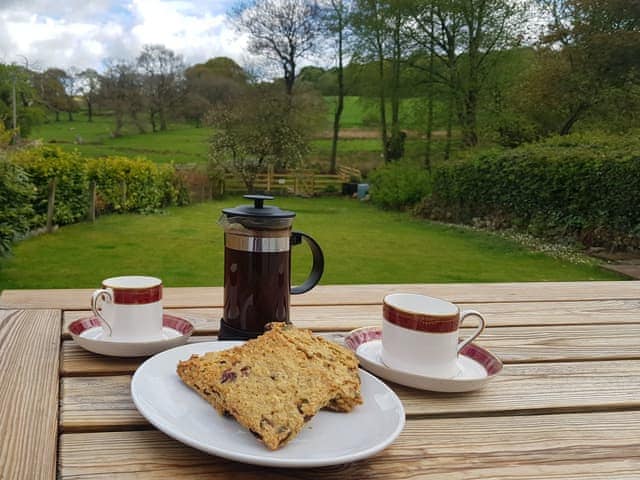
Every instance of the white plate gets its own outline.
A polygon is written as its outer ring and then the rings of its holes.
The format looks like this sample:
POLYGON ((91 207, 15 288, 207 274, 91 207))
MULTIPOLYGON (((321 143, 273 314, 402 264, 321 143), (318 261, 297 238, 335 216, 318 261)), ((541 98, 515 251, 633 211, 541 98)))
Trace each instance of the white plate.
POLYGON ((443 378, 431 377, 393 369, 384 364, 381 359, 381 327, 362 327, 351 332, 346 336, 344 341, 345 345, 355 353, 363 368, 380 377, 398 384, 429 391, 456 393, 476 390, 483 387, 497 375, 503 368, 502 362, 489 351, 473 343, 468 344, 461 351, 458 360, 459 374, 452 378, 443 378))
POLYGON ((114 339, 106 336, 100 322, 95 316, 79 319, 71 323, 68 327, 72 337, 77 344, 86 350, 103 355, 121 357, 135 357, 148 356, 186 343, 193 331, 193 325, 185 319, 167 314, 163 314, 163 329, 161 338, 146 340, 130 340, 114 339))
POLYGON ((232 460, 258 465, 284 467, 314 467, 346 463, 365 458, 378 453, 392 443, 402 430, 405 420, 404 409, 396 394, 382 382, 366 372, 360 370, 364 403, 348 413, 321 411, 311 420, 297 436, 279 450, 270 451, 248 431, 231 418, 223 417, 201 397, 182 382, 176 373, 178 361, 188 359, 191 355, 226 349, 242 343, 227 341, 190 344, 160 353, 144 362, 134 374, 131 385, 132 398, 140 413, 157 428, 173 438, 202 451, 232 460))

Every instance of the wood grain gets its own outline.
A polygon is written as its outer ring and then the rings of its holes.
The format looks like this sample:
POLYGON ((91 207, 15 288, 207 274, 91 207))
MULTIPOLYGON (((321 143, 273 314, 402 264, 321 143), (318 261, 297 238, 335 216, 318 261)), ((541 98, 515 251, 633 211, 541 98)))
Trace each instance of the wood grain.
MULTIPOLYGON (((570 301, 640 299, 640 281, 610 281, 608 282, 545 282, 466 284, 390 284, 368 285, 320 285, 304 295, 294 295, 291 299, 292 305, 343 305, 380 304, 384 295, 396 292, 418 293, 447 299, 454 302, 469 303, 481 303, 537 301, 570 301)), ((58 308, 66 310, 86 310, 89 306, 89 301, 92 289, 66 289, 64 290, 4 290, 0 296, 0 307, 13 308, 58 308)), ((172 288, 164 288, 163 304, 168 308, 199 308, 222 307, 223 293, 222 287, 192 287, 172 288)))
MULTIPOLYGON (((402 400, 408 417, 425 416, 464 416, 516 412, 520 413, 573 411, 572 412, 627 408, 640 408, 640 361, 615 361, 611 362, 588 362, 549 364, 525 364, 507 365, 504 370, 489 386, 479 391, 462 394, 446 394, 422 391, 390 384, 402 400)), ((105 431, 117 429, 132 429, 150 426, 135 408, 130 395, 130 375, 98 377, 70 377, 62 379, 60 410, 60 424, 63 431, 105 431)))
POLYGON ((409 420, 401 435, 391 447, 374 457, 354 463, 317 469, 271 469, 236 463, 205 454, 184 446, 157 431, 147 431, 63 434, 60 438, 60 479, 108 478, 117 480, 140 479, 225 479, 232 478, 245 480, 308 479, 328 480, 349 478, 390 480, 403 478, 422 479, 504 479, 535 480, 543 478, 582 479, 637 479, 640 468, 640 416, 635 412, 603 413, 409 420))
MULTIPOLYGON (((556 302, 495 303, 483 304, 460 304, 460 308, 469 308, 479 310, 486 316, 488 324, 492 326, 530 326, 576 324, 611 324, 640 323, 640 300, 612 300, 608 301, 556 302)), ((291 319, 297 326, 321 332, 339 330, 350 330, 365 326, 381 324, 381 305, 347 305, 345 306, 292 306, 291 311, 291 319)), ((222 308, 195 309, 166 309, 167 313, 187 319, 194 325, 196 334, 217 335, 222 308)), ((64 315, 64 330, 65 338, 69 338, 67 325, 76 320, 91 315, 90 311, 66 311, 64 315)))
MULTIPOLYGON (((85 350, 80 347, 71 340, 66 340, 62 342, 61 354, 62 362, 60 366, 60 376, 77 375, 85 376, 98 375, 108 375, 133 373, 137 368, 147 357, 127 358, 112 357, 96 354, 85 350)), ((212 341, 217 337, 199 336, 190 338, 189 343, 212 341)))
POLYGON ((0 312, 0 444, 0 479, 54 479, 56 471, 56 451, 58 416, 58 371, 61 316, 59 311, 49 310, 0 312))
MULTIPOLYGON (((489 349, 506 363, 576 361, 587 360, 609 360, 640 359, 640 345, 637 340, 640 336, 640 324, 629 324, 624 326, 588 325, 572 325, 533 327, 513 327, 487 328, 477 343, 489 349)), ((144 359, 113 359, 82 350, 73 341, 63 341, 61 375, 108 375, 132 373, 144 359)), ((345 332, 326 335, 339 343, 345 334, 345 332)), ((192 337, 190 341, 211 341, 212 337, 192 337)), ((463 327, 461 337, 467 335, 470 329, 463 327)))

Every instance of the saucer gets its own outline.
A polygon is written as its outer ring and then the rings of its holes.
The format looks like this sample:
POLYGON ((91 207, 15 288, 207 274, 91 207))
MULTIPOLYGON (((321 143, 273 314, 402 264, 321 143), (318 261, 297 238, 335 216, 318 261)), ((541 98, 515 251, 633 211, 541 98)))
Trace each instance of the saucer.
POLYGON ((163 314, 163 333, 161 338, 144 341, 129 341, 105 337, 103 329, 95 316, 79 319, 71 323, 68 328, 73 338, 78 345, 89 351, 103 355, 122 357, 133 357, 148 356, 186 343, 193 331, 193 325, 186 320, 172 315, 163 314))
POLYGON ((459 374, 452 378, 437 378, 393 369, 385 365, 381 360, 382 332, 380 327, 362 327, 350 332, 344 340, 346 347, 353 351, 359 360, 362 367, 380 377, 398 384, 420 389, 441 392, 466 392, 481 388, 494 378, 503 369, 503 364, 497 357, 487 350, 475 344, 471 343, 462 349, 458 358, 459 374))

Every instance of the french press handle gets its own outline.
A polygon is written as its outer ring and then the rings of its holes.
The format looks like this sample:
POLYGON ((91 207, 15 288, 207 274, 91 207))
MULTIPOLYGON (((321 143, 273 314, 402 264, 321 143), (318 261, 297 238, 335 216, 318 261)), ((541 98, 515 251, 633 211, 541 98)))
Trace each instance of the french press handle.
POLYGON ((313 265, 309 277, 300 285, 291 288, 291 294, 301 294, 310 290, 318 283, 322 276, 324 269, 324 255, 318 243, 310 236, 304 233, 295 231, 291 233, 290 242, 292 247, 293 246, 301 244, 303 240, 307 243, 311 250, 313 258, 313 265))

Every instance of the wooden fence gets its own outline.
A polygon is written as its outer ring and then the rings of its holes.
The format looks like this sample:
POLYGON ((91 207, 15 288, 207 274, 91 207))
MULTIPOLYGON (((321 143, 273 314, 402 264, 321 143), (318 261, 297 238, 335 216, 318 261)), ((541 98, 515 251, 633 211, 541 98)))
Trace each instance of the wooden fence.
MULTIPOLYGON (((359 181, 361 177, 360 171, 354 167, 339 166, 337 174, 321 174, 306 170, 297 170, 286 172, 275 172, 271 166, 266 173, 258 174, 253 185, 253 190, 281 194, 289 194, 305 196, 311 196, 323 193, 340 193, 342 184, 355 180, 359 181)), ((240 193, 248 191, 245 183, 237 176, 230 175, 224 178, 224 192, 231 193, 240 193)))

